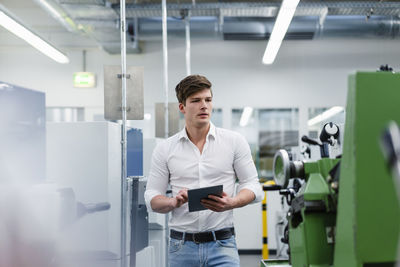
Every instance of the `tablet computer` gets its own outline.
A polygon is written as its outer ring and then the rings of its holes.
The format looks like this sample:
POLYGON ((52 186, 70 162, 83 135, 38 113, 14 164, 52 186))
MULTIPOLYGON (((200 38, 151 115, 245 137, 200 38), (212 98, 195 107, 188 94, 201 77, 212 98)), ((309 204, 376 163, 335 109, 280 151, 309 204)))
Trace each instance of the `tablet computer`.
POLYGON ((201 188, 188 190, 188 200, 189 212, 204 210, 207 209, 200 203, 201 199, 208 198, 208 195, 211 195, 222 196, 223 189, 223 185, 219 185, 215 186, 205 187, 201 188))

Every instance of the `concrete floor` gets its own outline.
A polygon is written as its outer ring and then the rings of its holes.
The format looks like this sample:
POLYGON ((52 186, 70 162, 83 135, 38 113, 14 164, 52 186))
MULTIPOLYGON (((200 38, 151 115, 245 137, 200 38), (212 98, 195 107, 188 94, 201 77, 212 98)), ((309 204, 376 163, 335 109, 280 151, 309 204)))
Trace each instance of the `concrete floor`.
POLYGON ((261 255, 239 255, 240 257, 240 266, 243 267, 260 267, 261 257, 261 255))

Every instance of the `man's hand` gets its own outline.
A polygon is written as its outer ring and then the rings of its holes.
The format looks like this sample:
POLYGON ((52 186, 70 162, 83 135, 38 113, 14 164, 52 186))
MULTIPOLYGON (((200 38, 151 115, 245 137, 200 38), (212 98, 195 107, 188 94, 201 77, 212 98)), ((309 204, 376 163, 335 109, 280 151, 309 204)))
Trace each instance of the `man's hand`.
POLYGON ((171 197, 167 197, 163 195, 158 195, 154 197, 153 198, 150 203, 153 210, 154 211, 160 213, 167 213, 171 211, 176 208, 178 208, 188 201, 188 197, 187 190, 185 187, 184 189, 180 190, 176 196, 172 198, 171 197))
POLYGON ((208 199, 203 199, 201 200, 201 204, 208 209, 209 209, 216 212, 221 212, 235 208, 236 204, 236 203, 235 199, 230 197, 224 192, 223 192, 221 197, 213 195, 208 195, 208 199))
POLYGON ((188 195, 186 187, 185 189, 181 189, 175 197, 170 200, 172 200, 172 204, 173 208, 178 208, 182 206, 182 205, 188 201, 188 195))
POLYGON ((208 195, 208 199, 202 199, 201 202, 206 208, 216 212, 221 212, 232 209, 242 207, 248 204, 254 200, 255 199, 255 195, 251 190, 247 189, 243 189, 234 197, 229 197, 224 191, 221 197, 213 195, 208 195))

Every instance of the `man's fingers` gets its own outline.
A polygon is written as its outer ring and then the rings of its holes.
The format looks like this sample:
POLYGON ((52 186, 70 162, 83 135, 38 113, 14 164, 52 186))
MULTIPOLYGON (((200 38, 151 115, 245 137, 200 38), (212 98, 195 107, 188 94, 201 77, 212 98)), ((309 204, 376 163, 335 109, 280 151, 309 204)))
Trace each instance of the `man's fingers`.
POLYGON ((188 201, 186 196, 186 199, 185 196, 181 194, 180 193, 180 192, 175 196, 176 202, 177 200, 176 207, 180 207, 181 206, 188 201))
POLYGON ((187 193, 185 194, 183 194, 181 195, 184 200, 187 201, 188 201, 188 197, 187 193))
POLYGON ((178 194, 178 195, 182 196, 186 203, 188 199, 187 189, 183 189, 179 191, 178 194))
POLYGON ((212 200, 203 199, 201 202, 205 207, 210 209, 212 208, 219 209, 223 209, 224 206, 222 204, 212 200))
POLYGON ((202 202, 202 205, 206 208, 211 210, 217 212, 223 211, 223 208, 218 206, 212 205, 205 202, 202 202))
POLYGON ((208 195, 208 198, 211 199, 216 202, 223 203, 223 198, 222 198, 218 196, 212 195, 208 195))

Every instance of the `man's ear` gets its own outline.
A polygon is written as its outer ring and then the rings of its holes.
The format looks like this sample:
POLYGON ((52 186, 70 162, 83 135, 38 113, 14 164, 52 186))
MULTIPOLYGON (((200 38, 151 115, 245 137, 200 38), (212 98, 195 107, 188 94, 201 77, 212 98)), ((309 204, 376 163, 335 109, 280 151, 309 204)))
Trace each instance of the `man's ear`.
POLYGON ((185 114, 185 108, 184 110, 185 107, 183 103, 179 103, 179 109, 182 114, 185 114))

